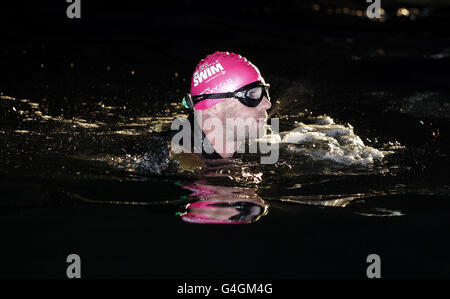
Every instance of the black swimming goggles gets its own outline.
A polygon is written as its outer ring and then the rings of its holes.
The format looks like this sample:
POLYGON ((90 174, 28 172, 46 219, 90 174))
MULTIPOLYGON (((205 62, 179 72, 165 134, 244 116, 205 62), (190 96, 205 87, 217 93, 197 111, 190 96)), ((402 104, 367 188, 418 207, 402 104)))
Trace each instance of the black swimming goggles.
POLYGON ((186 108, 193 108, 195 104, 207 99, 211 99, 228 98, 234 97, 238 99, 241 103, 249 107, 254 107, 258 106, 265 96, 270 100, 268 89, 271 85, 256 81, 240 88, 233 92, 224 93, 208 94, 204 94, 195 96, 191 96, 189 93, 182 101, 186 108))
POLYGON ((233 221, 250 221, 254 220, 260 216, 264 214, 265 208, 262 206, 258 204, 251 202, 241 201, 232 203, 225 202, 210 204, 207 206, 228 207, 233 207, 240 212, 236 215, 229 218, 228 220, 233 221), (255 212, 254 208, 258 208, 257 212, 256 210, 255 212))

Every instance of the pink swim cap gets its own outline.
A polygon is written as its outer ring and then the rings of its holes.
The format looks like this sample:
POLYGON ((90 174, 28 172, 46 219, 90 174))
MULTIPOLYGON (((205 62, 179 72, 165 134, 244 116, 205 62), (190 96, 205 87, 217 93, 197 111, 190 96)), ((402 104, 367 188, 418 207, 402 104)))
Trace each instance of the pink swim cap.
MULTIPOLYGON (((193 96, 205 94, 222 93, 232 92, 246 85, 257 81, 265 83, 257 67, 240 55, 232 53, 216 51, 200 61, 196 67, 192 76, 190 93, 193 96)), ((213 106, 225 99, 207 99, 198 103, 193 107, 197 110, 203 110, 213 106)))

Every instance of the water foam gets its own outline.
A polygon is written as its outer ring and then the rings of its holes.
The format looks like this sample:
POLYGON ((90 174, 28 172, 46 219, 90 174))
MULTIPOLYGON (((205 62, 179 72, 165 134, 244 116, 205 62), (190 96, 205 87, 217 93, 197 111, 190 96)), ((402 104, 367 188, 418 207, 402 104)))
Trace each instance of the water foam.
POLYGON ((290 152, 307 156, 317 161, 324 160, 351 166, 356 165, 366 166, 384 158, 387 152, 382 151, 366 145, 364 143, 359 136, 355 134, 351 125, 346 126, 337 124, 328 116, 320 116, 313 119, 314 124, 307 124, 300 122, 296 128, 290 131, 269 134, 260 140, 268 141, 281 144, 286 144, 286 150, 290 152))

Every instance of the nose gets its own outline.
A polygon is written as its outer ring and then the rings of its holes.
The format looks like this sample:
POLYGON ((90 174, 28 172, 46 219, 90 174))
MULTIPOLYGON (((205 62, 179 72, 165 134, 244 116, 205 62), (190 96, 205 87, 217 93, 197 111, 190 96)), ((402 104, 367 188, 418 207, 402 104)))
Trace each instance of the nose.
POLYGON ((258 106, 258 108, 260 111, 263 110, 267 110, 271 108, 271 103, 269 99, 265 96, 264 97, 261 102, 258 106))

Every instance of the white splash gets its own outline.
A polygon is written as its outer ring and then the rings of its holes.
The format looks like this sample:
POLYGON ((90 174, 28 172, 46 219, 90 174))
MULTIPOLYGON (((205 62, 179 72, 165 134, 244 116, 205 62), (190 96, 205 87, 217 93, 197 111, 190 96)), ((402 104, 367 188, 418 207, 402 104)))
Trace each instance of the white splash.
POLYGON ((308 156, 314 160, 327 160, 346 165, 360 165, 365 166, 373 163, 374 161, 383 159, 387 152, 382 151, 365 145, 359 136, 355 134, 351 125, 346 126, 337 124, 328 116, 321 116, 314 119, 315 124, 309 124, 299 123, 297 128, 277 134, 275 133, 265 136, 263 140, 268 140, 275 143, 286 144, 286 150, 308 156))

